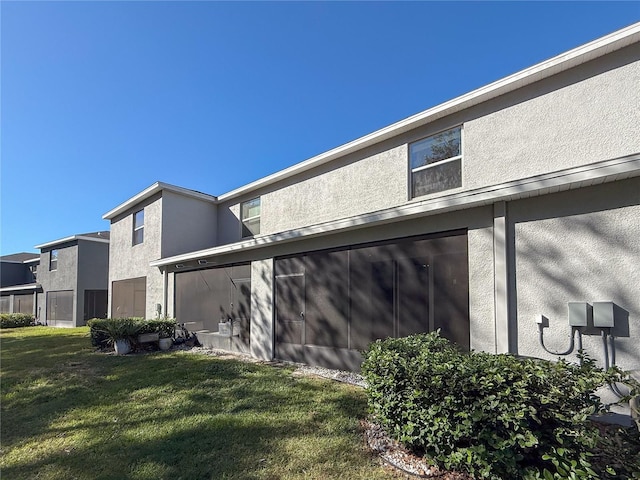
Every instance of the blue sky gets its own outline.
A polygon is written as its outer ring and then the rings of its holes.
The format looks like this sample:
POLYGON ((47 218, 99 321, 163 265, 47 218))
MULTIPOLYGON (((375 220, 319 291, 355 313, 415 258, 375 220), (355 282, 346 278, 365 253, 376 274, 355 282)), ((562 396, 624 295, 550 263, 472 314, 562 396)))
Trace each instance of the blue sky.
POLYGON ((0 254, 34 250, 35 245, 79 233, 109 229, 101 215, 159 180, 215 195, 219 195, 304 160, 640 20, 640 2, 156 2, 149 1, 127 2, 1 2, 0 254))

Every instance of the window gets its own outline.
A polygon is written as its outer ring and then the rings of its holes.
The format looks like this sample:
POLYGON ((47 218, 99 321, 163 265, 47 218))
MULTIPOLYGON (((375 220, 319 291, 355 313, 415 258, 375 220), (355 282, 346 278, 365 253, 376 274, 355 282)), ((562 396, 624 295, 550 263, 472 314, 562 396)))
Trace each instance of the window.
POLYGON ((133 239, 132 244, 137 245, 143 243, 144 237, 144 209, 134 212, 133 221, 133 239))
POLYGON ((410 144, 409 149, 411 176, 412 198, 419 196, 435 193, 462 186, 461 164, 462 160, 461 147, 461 127, 457 127, 410 144))
POLYGON ((260 197, 258 197, 241 204, 242 238, 251 237, 260 233, 260 214, 261 210, 260 197))
POLYGON ((58 256, 58 249, 54 249, 50 251, 50 257, 49 270, 52 271, 57 270, 58 256))

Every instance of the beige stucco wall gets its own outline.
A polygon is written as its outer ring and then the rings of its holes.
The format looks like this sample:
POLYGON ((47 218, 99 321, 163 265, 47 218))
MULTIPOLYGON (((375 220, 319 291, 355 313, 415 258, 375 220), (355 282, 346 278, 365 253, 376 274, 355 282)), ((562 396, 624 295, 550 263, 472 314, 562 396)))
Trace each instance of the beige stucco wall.
MULTIPOLYGON (((640 324, 640 177, 629 180, 576 191, 571 191, 542 198, 514 202, 510 211, 515 238, 516 266, 517 342, 519 354, 547 358, 558 358, 546 353, 539 344, 536 317, 542 314, 549 318, 549 327, 545 331, 545 342, 552 351, 564 351, 569 345, 567 302, 612 301, 628 312, 628 321, 623 321, 614 329, 617 362, 623 369, 640 369, 640 344, 637 340, 640 324)), ((588 354, 603 364, 603 346, 601 338, 597 336, 583 336, 584 347, 588 354)))
POLYGON ((273 323, 273 259, 265 259, 252 262, 251 269, 251 324, 250 343, 251 355, 257 358, 268 360, 272 359, 274 354, 273 345, 274 332, 273 323))
POLYGON ((41 306, 40 317, 40 321, 44 323, 46 318, 47 324, 53 326, 70 327, 74 327, 82 324, 82 306, 78 307, 79 300, 78 291, 78 247, 77 242, 70 244, 69 243, 54 246, 58 251, 57 270, 50 270, 50 261, 51 247, 41 253, 40 264, 38 271, 37 281, 42 285, 44 301, 38 306, 41 306), (72 321, 62 321, 52 322, 47 317, 47 294, 54 291, 73 291, 73 314, 72 321), (80 322, 77 321, 80 316, 80 322))
MULTIPOLYGON (((463 184, 465 189, 471 189, 610 159, 640 152, 640 64, 635 53, 636 61, 603 73, 585 78, 590 72, 589 65, 547 80, 540 85, 509 96, 509 104, 464 123, 464 155, 463 184), (576 83, 563 84, 572 80, 581 80, 576 83)), ((628 49, 613 55, 622 61, 632 53, 628 49)))
POLYGON ((217 209, 216 204, 164 190, 162 194, 162 231, 161 252, 162 258, 183 253, 212 247, 216 245, 217 215, 217 209))
POLYGON ((633 49, 627 48, 611 54, 603 61, 588 63, 527 87, 462 111, 314 169, 219 205, 218 244, 222 245, 240 240, 239 210, 240 202, 261 196, 261 236, 398 206, 420 200, 448 195, 640 152, 640 61, 633 49), (408 143, 457 125, 463 125, 463 187, 409 200, 408 143))
POLYGON ((406 148, 402 145, 349 164, 300 181, 263 195, 261 199, 262 214, 261 223, 261 234, 275 233, 313 224, 361 214, 403 204, 407 199, 407 177, 406 148))
POLYGON ((149 261, 161 258, 162 206, 162 197, 158 195, 135 207, 112 221, 111 226, 109 266, 109 302, 108 311, 111 316, 111 306, 112 284, 115 281, 140 277, 146 277, 146 318, 152 318, 156 316, 155 303, 163 303, 163 277, 158 268, 149 266, 149 261), (144 243, 132 246, 133 214, 144 207, 144 243))

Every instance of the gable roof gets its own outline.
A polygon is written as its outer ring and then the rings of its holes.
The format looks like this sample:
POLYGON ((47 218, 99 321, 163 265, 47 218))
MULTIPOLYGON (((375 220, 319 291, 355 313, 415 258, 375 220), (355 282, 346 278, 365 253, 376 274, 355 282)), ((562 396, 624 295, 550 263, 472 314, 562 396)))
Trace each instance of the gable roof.
POLYGON ((0 256, 0 261, 7 262, 22 263, 31 262, 35 260, 40 260, 40 253, 35 253, 21 252, 19 253, 0 256))
POLYGON ((158 181, 149 187, 116 207, 103 215, 102 219, 110 220, 141 202, 162 191, 166 191, 213 203, 217 203, 217 199, 215 196, 158 181))
POLYGON ((81 240, 92 241, 102 243, 109 243, 110 239, 110 231, 101 231, 97 232, 93 232, 81 234, 78 234, 41 244, 34 247, 38 249, 42 249, 65 243, 76 240, 81 240))

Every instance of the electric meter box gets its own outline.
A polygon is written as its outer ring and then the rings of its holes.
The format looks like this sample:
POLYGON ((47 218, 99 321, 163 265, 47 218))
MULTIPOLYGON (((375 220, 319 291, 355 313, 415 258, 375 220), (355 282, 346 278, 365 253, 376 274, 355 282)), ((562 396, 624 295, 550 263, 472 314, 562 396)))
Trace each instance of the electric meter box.
POLYGON ((614 328, 614 302, 593 302, 593 323, 595 327, 602 328, 614 328))
POLYGON ((573 327, 586 327, 590 325, 592 321, 593 317, 593 311, 592 306, 585 302, 568 302, 568 311, 569 325, 573 327))

